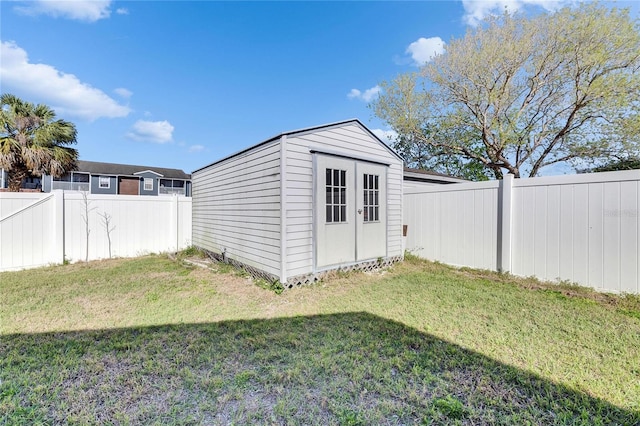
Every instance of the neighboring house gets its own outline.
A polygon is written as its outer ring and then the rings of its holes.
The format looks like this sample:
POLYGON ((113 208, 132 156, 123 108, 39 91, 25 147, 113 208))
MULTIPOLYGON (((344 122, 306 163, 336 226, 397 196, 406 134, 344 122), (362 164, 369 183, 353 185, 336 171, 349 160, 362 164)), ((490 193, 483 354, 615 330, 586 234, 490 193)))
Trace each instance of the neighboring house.
POLYGON ((179 169, 173 169, 143 166, 96 162, 79 160, 76 165, 78 169, 58 178, 46 175, 42 179, 42 191, 47 192, 58 189, 76 191, 87 191, 96 194, 149 195, 147 196, 170 195, 174 194, 187 196, 191 196, 191 182, 190 175, 179 169))
MULTIPOLYGON (((42 182, 41 177, 31 176, 24 179, 21 186, 21 191, 37 192, 41 192, 42 182)), ((8 174, 3 168, 0 168, 0 191, 6 191, 9 185, 8 174)))
POLYGON ((358 120, 350 120, 331 124, 284 133, 193 172, 193 244, 208 251, 217 257, 241 264, 255 274, 278 280, 286 286, 312 281, 325 271, 385 264, 402 259, 402 208, 403 160, 358 120))

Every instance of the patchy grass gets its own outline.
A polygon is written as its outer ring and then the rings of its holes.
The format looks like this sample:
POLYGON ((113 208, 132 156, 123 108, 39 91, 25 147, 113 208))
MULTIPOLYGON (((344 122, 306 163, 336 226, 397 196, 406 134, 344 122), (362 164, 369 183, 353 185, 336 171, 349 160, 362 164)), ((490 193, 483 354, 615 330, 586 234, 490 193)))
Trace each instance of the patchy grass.
MULTIPOLYGON (((640 319, 640 295, 632 294, 628 294, 616 295, 609 293, 598 292, 586 287, 566 282, 555 283, 551 282, 543 282, 534 277, 522 278, 493 271, 477 270, 469 268, 457 268, 439 264, 442 268, 447 268, 453 273, 473 279, 488 280, 516 285, 524 289, 530 290, 547 292, 555 295, 559 298, 565 297, 570 298, 583 299, 585 302, 592 301, 602 305, 617 308, 620 312, 628 314, 640 319)), ((420 260, 410 255, 408 260, 415 262, 420 262, 420 260)))
POLYGON ((159 256, 123 259, 0 274, 0 424, 69 423, 260 424, 640 424, 640 304, 635 297, 604 296, 578 288, 552 286, 493 273, 456 269, 411 258, 383 274, 339 273, 319 284, 276 294, 217 264, 215 270, 193 267, 159 256))

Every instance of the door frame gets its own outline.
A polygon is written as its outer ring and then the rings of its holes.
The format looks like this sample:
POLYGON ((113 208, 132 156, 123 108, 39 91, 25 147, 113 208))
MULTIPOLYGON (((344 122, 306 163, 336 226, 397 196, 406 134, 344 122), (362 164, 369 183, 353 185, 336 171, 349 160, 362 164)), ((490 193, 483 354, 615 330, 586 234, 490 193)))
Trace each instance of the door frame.
POLYGON ((136 177, 124 176, 118 176, 116 180, 117 182, 117 187, 116 194, 121 195, 140 195, 140 178, 136 177), (121 185, 122 181, 126 181, 131 183, 132 184, 133 184, 135 180, 137 184, 137 192, 134 194, 121 194, 121 185))
MULTIPOLYGON (((318 203, 317 194, 319 182, 318 163, 317 165, 318 155, 340 158, 354 161, 355 185, 356 201, 358 196, 357 191, 357 184, 358 162, 368 163, 383 166, 390 167, 391 163, 370 158, 354 156, 341 152, 328 150, 310 149, 310 153, 312 157, 312 273, 334 269, 335 265, 331 266, 318 268, 317 261, 318 220, 320 220, 317 213, 318 203)), ((389 172, 387 168, 385 175, 385 185, 387 193, 385 207, 386 211, 385 218, 385 257, 388 257, 388 211, 389 199, 388 195, 389 187, 389 172)), ((356 241, 355 254, 355 261, 350 263, 342 264, 348 266, 364 262, 357 260, 357 226, 355 226, 355 237, 356 241)), ((357 209, 357 203, 353 207, 357 209)))

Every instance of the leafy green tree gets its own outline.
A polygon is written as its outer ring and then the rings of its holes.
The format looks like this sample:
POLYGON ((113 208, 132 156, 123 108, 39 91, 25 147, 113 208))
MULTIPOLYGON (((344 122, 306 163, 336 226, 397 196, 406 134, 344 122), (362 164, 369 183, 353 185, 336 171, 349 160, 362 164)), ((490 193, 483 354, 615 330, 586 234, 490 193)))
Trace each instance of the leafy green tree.
POLYGON ((508 14, 489 18, 478 28, 469 30, 464 37, 452 40, 446 47, 446 52, 433 58, 420 72, 401 75, 392 81, 381 83, 382 95, 371 105, 376 115, 386 121, 410 147, 404 148, 481 166, 495 178, 501 178, 506 171, 516 176, 535 176, 546 166, 563 162, 603 162, 622 152, 640 152, 640 133, 634 131, 640 122, 640 32, 638 22, 631 19, 627 10, 610 8, 594 3, 576 9, 566 8, 552 14, 545 14, 529 19, 508 14))
POLYGON ((78 155, 77 150, 68 146, 76 143, 77 132, 74 124, 60 119, 56 120, 55 112, 49 107, 41 104, 36 105, 26 102, 11 94, 1 94, 0 99, 0 166, 8 172, 8 182, 9 190, 15 192, 19 191, 23 179, 31 175, 36 176, 47 174, 58 177, 75 168, 78 155))
MULTIPOLYGON (((405 161, 407 167, 432 171, 472 181, 484 181, 489 180, 491 176, 488 171, 480 162, 464 158, 457 156, 454 152, 448 151, 444 148, 422 143, 407 135, 400 135, 392 145, 394 149, 405 161)), ((430 129, 423 129, 423 135, 428 135, 430 129)))
POLYGON ((629 170, 640 169, 640 157, 632 157, 628 158, 625 158, 614 160, 600 166, 592 168, 587 171, 591 172, 599 172, 614 171, 629 170))

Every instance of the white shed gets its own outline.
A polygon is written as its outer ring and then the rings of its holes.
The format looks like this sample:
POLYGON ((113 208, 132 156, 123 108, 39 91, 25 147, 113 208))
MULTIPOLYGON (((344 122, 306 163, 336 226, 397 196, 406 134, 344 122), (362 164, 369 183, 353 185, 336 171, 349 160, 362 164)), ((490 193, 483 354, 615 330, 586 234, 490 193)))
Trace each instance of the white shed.
POLYGON ((314 280, 327 271, 337 269, 365 268, 382 263, 386 264, 402 259, 402 210, 403 160, 359 121, 355 119, 301 130, 286 132, 193 172, 193 244, 217 257, 241 265, 253 273, 280 282, 289 287, 314 280))

